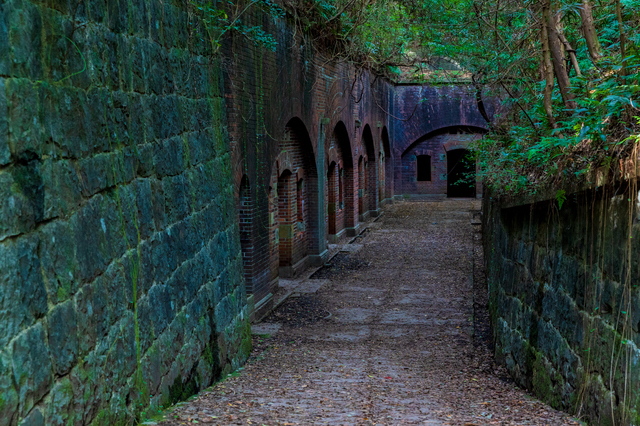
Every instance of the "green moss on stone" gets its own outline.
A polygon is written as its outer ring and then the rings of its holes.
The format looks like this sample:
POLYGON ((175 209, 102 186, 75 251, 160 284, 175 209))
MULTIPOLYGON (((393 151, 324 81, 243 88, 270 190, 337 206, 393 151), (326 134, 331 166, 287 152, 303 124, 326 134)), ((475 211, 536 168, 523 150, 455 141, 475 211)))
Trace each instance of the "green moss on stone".
POLYGON ((247 320, 244 324, 244 329, 242 335, 241 351, 246 358, 251 354, 252 349, 251 326, 247 320))
MULTIPOLYGON (((561 398, 554 385, 554 381, 546 368, 543 355, 539 352, 535 352, 535 360, 533 364, 532 379, 533 392, 541 399, 554 408, 558 409, 561 408, 561 398)), ((556 383, 562 383, 562 378, 557 372, 554 376, 556 383)))

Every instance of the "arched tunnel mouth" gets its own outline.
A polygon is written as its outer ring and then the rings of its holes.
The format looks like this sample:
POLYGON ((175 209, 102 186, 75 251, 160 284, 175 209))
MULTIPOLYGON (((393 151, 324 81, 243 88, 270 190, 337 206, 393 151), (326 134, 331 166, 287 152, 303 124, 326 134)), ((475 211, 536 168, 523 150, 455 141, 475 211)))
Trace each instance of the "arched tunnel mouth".
POLYGON ((475 162, 469 150, 465 149, 455 149, 447 152, 447 198, 475 198, 476 194, 476 171, 475 162))

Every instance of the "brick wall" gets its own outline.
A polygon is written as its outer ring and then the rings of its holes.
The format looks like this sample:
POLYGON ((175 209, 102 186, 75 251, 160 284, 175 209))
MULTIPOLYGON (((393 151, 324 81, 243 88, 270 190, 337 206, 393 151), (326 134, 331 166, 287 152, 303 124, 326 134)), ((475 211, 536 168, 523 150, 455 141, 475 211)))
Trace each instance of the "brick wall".
MULTIPOLYGON (((406 149, 401 157, 402 170, 401 181, 402 194, 431 195, 447 196, 447 184, 450 178, 448 174, 448 157, 447 152, 459 149, 468 149, 476 139, 483 136, 478 133, 461 133, 467 130, 459 127, 451 127, 436 131, 417 141, 406 149), (431 181, 417 181, 417 157, 421 155, 428 155, 431 159, 431 181)), ((478 194, 482 194, 479 182, 476 189, 478 194)))
MULTIPOLYGON (((478 111, 476 97, 476 89, 470 85, 447 85, 427 86, 403 85, 395 88, 391 102, 395 117, 400 120, 389 120, 389 131, 393 161, 394 195, 399 196, 406 194, 426 194, 446 196, 446 179, 443 184, 440 180, 442 174, 446 172, 446 157, 441 160, 441 154, 446 154, 447 149, 443 149, 442 145, 438 146, 441 141, 433 138, 446 133, 483 134, 487 129, 487 123, 478 111), (432 153, 432 179, 431 183, 415 181, 415 152, 410 152, 415 149, 432 153)), ((485 94, 483 100, 488 116, 492 119, 500 113, 500 100, 485 94)), ((478 181, 476 191, 480 192, 481 186, 478 181)))

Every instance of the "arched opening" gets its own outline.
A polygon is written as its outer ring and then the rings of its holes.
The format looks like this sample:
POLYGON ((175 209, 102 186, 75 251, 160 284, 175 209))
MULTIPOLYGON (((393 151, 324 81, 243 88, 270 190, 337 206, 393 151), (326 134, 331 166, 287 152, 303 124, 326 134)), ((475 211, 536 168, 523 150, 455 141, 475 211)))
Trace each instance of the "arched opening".
POLYGON ((341 120, 336 125, 329 141, 329 148, 326 152, 331 152, 330 157, 327 162, 329 165, 327 177, 327 220, 328 226, 327 234, 329 243, 336 243, 349 228, 354 228, 357 222, 355 202, 357 195, 354 190, 354 184, 355 180, 353 160, 348 132, 344 124, 341 120))
POLYGON ((452 198, 475 197, 476 193, 476 169, 475 162, 472 157, 470 151, 466 149, 455 149, 447 152, 447 197, 452 198))
POLYGON ((366 207, 362 214, 364 214, 368 211, 377 211, 378 205, 377 193, 378 179, 378 165, 375 153, 373 139, 371 129, 369 125, 365 125, 363 132, 363 141, 367 155, 365 159, 365 171, 364 178, 365 182, 364 187, 365 192, 364 197, 365 198, 364 205, 366 207))
MULTIPOLYGON (((461 149, 466 151, 480 138, 485 131, 480 128, 465 126, 455 126, 436 130, 420 138, 407 147, 402 154, 396 172, 396 178, 400 179, 401 189, 404 195, 424 197, 463 197, 474 196, 476 191, 480 190, 479 184, 470 182, 462 189, 463 184, 452 184, 449 168, 458 163, 457 153, 448 154, 454 150, 461 149), (476 185, 475 189, 469 187, 476 185), (449 162, 452 157, 454 162, 449 162)), ((456 176, 454 180, 459 181, 458 173, 460 164, 453 171, 456 176)), ((475 165, 464 163, 473 168, 472 172, 475 172, 475 165)), ((466 172, 467 177, 472 176, 466 172)))
POLYGON ((313 148, 307 131, 301 120, 294 118, 288 122, 282 138, 279 142, 279 155, 272 173, 272 182, 277 182, 273 199, 276 206, 269 208, 275 217, 276 227, 272 241, 275 249, 270 250, 272 270, 277 265, 278 276, 286 278, 293 277, 306 268, 309 256, 318 252, 319 243, 318 232, 318 179, 313 148))
POLYGON ((254 268, 253 243, 253 206, 251 196, 251 190, 248 178, 245 174, 240 182, 238 205, 238 218, 241 250, 243 267, 247 293, 252 294, 254 290, 253 282, 254 268))

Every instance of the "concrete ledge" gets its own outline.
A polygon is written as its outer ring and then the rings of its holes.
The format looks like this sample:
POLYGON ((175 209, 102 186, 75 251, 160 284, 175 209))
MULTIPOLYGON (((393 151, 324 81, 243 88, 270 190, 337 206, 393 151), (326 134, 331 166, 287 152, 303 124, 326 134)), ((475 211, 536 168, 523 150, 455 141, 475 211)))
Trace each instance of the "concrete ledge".
POLYGON ((370 217, 370 211, 368 211, 361 215, 358 215, 359 222, 366 222, 370 217))
POLYGON ((345 236, 347 229, 348 228, 344 228, 336 234, 328 234, 328 240, 330 244, 337 244, 341 238, 345 236))
POLYGON ((305 256, 305 257, 292 266, 284 266, 279 268, 279 276, 283 278, 292 278, 298 275, 302 271, 307 268, 310 256, 305 256))
POLYGON ((374 210, 370 210, 369 213, 370 213, 370 217, 374 218, 379 216, 381 211, 379 207, 378 209, 374 210))
POLYGON ((308 257, 310 262, 312 266, 322 266, 327 260, 329 255, 329 251, 325 249, 325 251, 318 255, 309 255, 308 257))
POLYGON ((351 228, 346 228, 345 230, 347 234, 348 237, 354 237, 358 235, 360 231, 361 225, 359 222, 355 227, 351 228))
POLYGON ((273 295, 274 294, 270 293, 255 304, 254 312, 251 315, 252 320, 259 319, 263 318, 267 313, 269 313, 273 306, 273 295))
POLYGON ((394 202, 394 198, 385 198, 387 199, 383 199, 380 203, 381 207, 382 206, 389 204, 392 204, 394 202))
POLYGON ((255 320, 255 301, 254 296, 255 295, 251 294, 247 296, 247 311, 249 314, 249 321, 252 322, 255 320))
POLYGON ((418 200, 424 200, 443 199, 447 198, 447 194, 403 194, 402 197, 403 199, 418 200))

